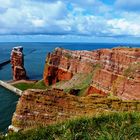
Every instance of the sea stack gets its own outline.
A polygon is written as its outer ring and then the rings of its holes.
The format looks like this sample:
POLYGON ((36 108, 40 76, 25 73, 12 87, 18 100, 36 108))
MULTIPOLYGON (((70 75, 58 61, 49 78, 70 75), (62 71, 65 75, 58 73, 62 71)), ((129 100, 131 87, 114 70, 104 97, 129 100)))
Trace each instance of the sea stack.
POLYGON ((13 80, 18 80, 27 79, 26 71, 24 67, 24 60, 23 47, 21 46, 17 46, 19 47, 14 47, 11 52, 11 60, 12 70, 13 76, 13 80))

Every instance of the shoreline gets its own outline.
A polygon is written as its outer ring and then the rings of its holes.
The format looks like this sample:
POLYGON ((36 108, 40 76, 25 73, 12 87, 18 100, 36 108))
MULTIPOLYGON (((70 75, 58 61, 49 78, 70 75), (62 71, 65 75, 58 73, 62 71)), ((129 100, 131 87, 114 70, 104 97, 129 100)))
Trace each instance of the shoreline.
POLYGON ((23 91, 18 88, 17 88, 10 84, 1 80, 0 81, 0 86, 1 86, 10 91, 20 96, 21 96, 23 91))
POLYGON ((12 85, 22 83, 30 83, 28 84, 32 83, 30 84, 38 82, 40 80, 15 80, 17 81, 13 80, 8 81, 6 82, 12 85))
POLYGON ((44 83, 43 80, 44 79, 39 80, 18 80, 16 81, 12 80, 6 83, 10 84, 10 85, 15 87, 23 91, 29 89, 46 89, 47 88, 44 83))

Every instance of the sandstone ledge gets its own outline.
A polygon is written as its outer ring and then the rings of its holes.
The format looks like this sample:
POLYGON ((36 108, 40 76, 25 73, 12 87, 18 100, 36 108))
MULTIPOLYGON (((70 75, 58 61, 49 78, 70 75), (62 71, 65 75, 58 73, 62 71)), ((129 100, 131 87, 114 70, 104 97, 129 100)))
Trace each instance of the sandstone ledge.
POLYGON ((140 101, 124 101, 117 98, 108 97, 96 95, 91 95, 84 97, 79 97, 67 94, 64 93, 63 90, 53 89, 51 90, 28 90, 24 92, 22 96, 18 102, 17 107, 12 120, 12 128, 18 128, 18 130, 22 130, 31 128, 36 127, 41 125, 46 126, 57 123, 65 121, 71 119, 78 118, 84 116, 92 116, 100 114, 107 112, 114 112, 118 111, 122 112, 127 111, 140 111, 140 101))

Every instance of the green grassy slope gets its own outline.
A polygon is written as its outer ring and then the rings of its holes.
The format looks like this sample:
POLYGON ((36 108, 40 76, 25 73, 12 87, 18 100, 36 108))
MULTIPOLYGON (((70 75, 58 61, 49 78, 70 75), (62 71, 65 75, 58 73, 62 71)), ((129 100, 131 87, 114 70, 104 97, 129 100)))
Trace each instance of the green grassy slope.
POLYGON ((7 137, 3 138, 0 139, 5 140, 139 140, 140 138, 140 113, 132 112, 134 113, 117 113, 105 115, 97 116, 99 117, 86 118, 82 118, 64 123, 46 127, 46 128, 41 127, 36 129, 29 130, 22 132, 9 134, 7 137))
POLYGON ((47 87, 47 85, 46 87, 43 81, 43 80, 41 80, 35 83, 23 83, 25 82, 21 83, 19 83, 12 85, 19 89, 23 91, 29 89, 46 89, 47 87))
POLYGON ((63 92, 69 93, 72 89, 79 90, 79 94, 77 95, 83 95, 86 90, 90 85, 92 81, 93 73, 88 74, 78 73, 79 74, 75 74, 69 81, 61 81, 57 83, 54 85, 51 86, 59 89, 63 89, 65 91, 63 92))

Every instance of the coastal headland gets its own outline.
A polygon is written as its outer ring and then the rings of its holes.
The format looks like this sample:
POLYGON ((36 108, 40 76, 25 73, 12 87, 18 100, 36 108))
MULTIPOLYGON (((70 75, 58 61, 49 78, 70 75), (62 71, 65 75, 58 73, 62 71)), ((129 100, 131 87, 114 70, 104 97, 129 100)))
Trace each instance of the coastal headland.
POLYGON ((56 48, 53 52, 48 54, 45 65, 44 71, 43 80, 32 82, 25 81, 15 82, 13 85, 24 90, 23 94, 20 98, 15 112, 13 116, 12 123, 9 130, 15 131, 24 130, 34 128, 42 125, 46 126, 59 123, 64 121, 87 116, 96 116, 97 114, 108 113, 112 113, 119 112, 117 113, 128 112, 140 112, 140 79, 140 48, 123 48, 103 49, 92 51, 76 51, 66 50, 62 48, 56 48))
POLYGON ((85 93, 86 95, 95 93, 98 94, 107 95, 112 94, 110 95, 115 95, 123 99, 140 99, 140 49, 138 48, 119 48, 107 49, 103 49, 92 51, 85 51, 87 50, 79 51, 73 51, 67 50, 60 48, 56 48, 55 51, 49 54, 46 60, 45 68, 44 73, 44 81, 46 85, 53 85, 61 81, 67 81, 62 84, 56 87, 64 89, 68 88, 67 85, 72 88, 74 83, 76 87, 76 85, 75 81, 79 79, 79 81, 83 81, 86 77, 89 78, 85 83, 88 83, 87 87, 83 87, 85 88, 85 93))

